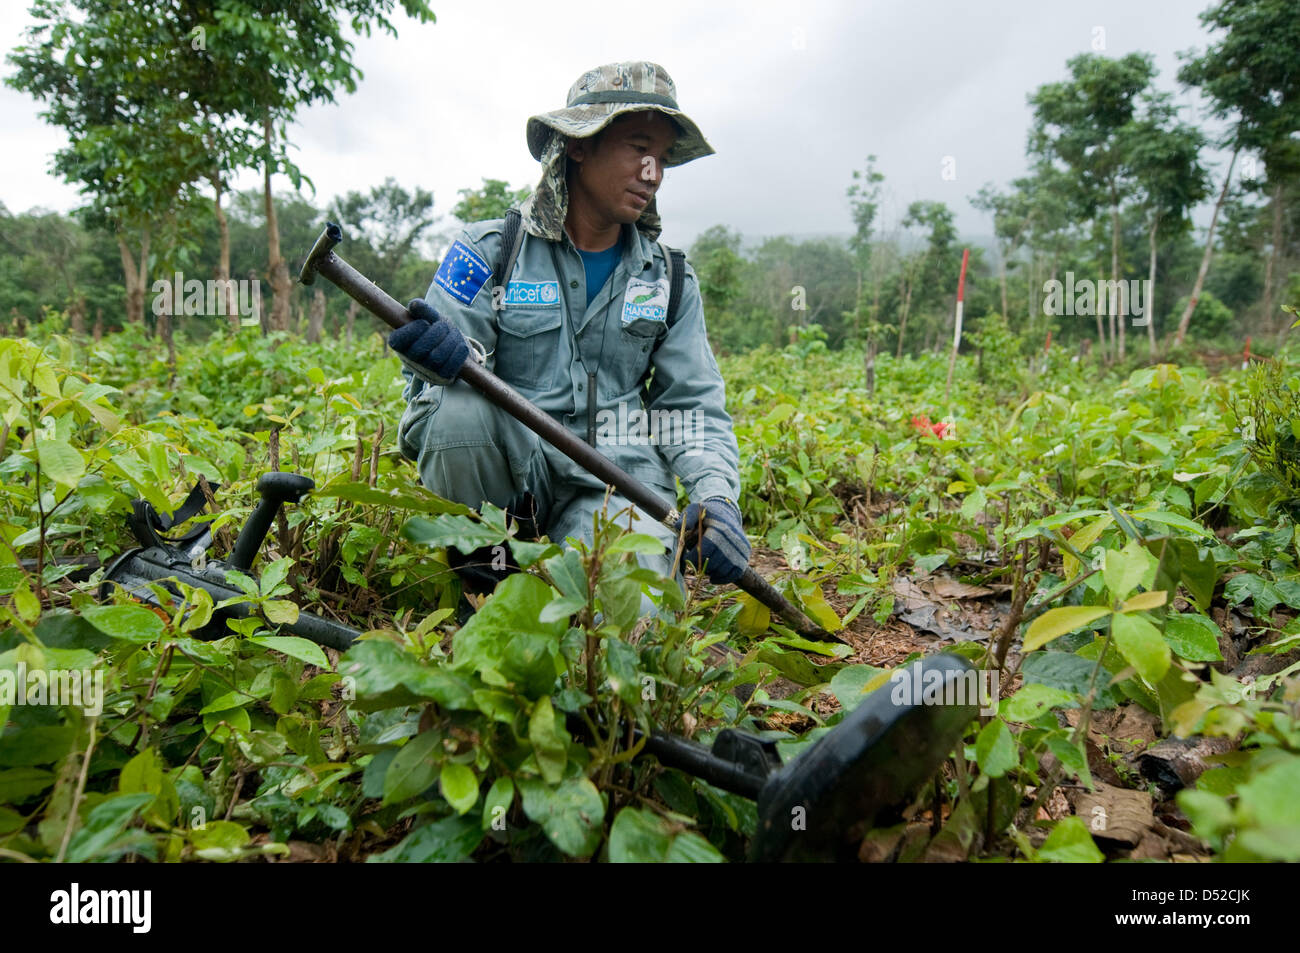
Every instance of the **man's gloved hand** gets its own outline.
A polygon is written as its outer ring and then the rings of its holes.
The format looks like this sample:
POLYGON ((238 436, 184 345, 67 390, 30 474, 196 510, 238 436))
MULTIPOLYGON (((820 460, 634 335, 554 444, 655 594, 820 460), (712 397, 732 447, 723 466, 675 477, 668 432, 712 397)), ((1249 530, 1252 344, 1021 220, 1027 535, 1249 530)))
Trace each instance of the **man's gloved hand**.
POLYGON ((442 384, 455 378, 468 358, 469 350, 465 337, 455 325, 444 319, 423 299, 413 299, 408 306, 412 319, 408 324, 391 332, 388 337, 388 344, 414 372, 429 383, 442 384), (429 371, 443 380, 435 380, 428 377, 429 371))
POLYGON ((682 522, 685 533, 683 561, 697 568, 704 565, 711 581, 717 584, 733 583, 741 577, 748 565, 751 549, 744 532, 740 512, 733 502, 723 497, 713 497, 700 502, 691 503, 684 512, 682 522))

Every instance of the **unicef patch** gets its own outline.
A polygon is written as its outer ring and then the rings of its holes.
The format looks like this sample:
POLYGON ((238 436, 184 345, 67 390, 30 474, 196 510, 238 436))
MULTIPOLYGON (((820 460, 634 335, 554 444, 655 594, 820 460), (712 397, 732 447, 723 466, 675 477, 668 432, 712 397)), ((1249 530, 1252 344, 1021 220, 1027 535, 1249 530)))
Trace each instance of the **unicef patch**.
POLYGON ((559 307, 559 281, 541 281, 537 282, 513 281, 507 285, 504 301, 505 306, 524 306, 559 307))
POLYGON ((634 278, 629 280, 623 305, 622 324, 626 326, 640 320, 662 323, 666 322, 669 292, 668 281, 664 279, 657 282, 649 282, 634 278))
POLYGON ((435 282, 452 296, 466 304, 471 304, 491 273, 489 266, 470 248, 458 240, 450 248, 435 276, 435 282))

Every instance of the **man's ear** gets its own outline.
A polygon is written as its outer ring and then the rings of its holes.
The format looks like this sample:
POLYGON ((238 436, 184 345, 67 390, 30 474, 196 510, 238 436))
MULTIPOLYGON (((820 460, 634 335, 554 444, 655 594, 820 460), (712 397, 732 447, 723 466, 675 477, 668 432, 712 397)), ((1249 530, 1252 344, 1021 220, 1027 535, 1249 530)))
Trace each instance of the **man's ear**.
POLYGON ((580 139, 570 139, 566 146, 566 156, 571 160, 578 163, 584 161, 587 156, 588 148, 587 150, 588 141, 580 139))

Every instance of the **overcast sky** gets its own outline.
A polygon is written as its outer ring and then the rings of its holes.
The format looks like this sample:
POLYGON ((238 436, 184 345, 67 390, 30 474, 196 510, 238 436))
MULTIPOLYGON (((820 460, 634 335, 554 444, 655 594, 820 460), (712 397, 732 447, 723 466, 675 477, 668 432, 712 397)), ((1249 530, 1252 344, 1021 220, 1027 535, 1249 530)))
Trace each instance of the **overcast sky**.
MULTIPOLYGON (((528 116, 563 106, 567 88, 589 67, 616 60, 649 59, 662 65, 676 81, 680 105, 697 123, 718 153, 668 172, 659 197, 668 243, 686 246, 704 229, 721 222, 747 236, 850 232, 845 192, 852 171, 873 153, 886 177, 881 226, 890 228, 913 199, 947 201, 966 236, 991 234, 991 223, 967 201, 987 181, 1003 186, 1025 171, 1024 147, 1030 116, 1025 96, 1043 83, 1065 79, 1067 58, 1102 46, 1109 57, 1141 50, 1155 54, 1159 86, 1174 92, 1187 120, 1201 120, 1196 96, 1177 90, 1178 53, 1209 42, 1197 16, 1209 0, 877 0, 873 2, 657 0, 637 3, 432 0, 438 22, 421 25, 398 16, 399 37, 356 38, 355 60, 366 76, 355 94, 303 112, 290 132, 300 169, 315 181, 317 205, 348 189, 366 189, 387 177, 435 192, 436 208, 448 213, 461 188, 477 186, 484 176, 534 185, 539 168, 526 149, 524 130, 528 116), (945 157, 951 157, 956 179, 943 178, 945 157)), ((64 144, 61 132, 42 123, 34 100, 7 87, 0 89, 0 120, 7 148, 0 150, 0 199, 13 213, 39 206, 65 211, 80 203, 76 191, 48 173, 52 152, 64 144)), ((28 4, 10 0, 0 13, 0 40, 6 52, 20 42, 28 4)), ((235 187, 259 187, 261 177, 247 173, 235 187)))

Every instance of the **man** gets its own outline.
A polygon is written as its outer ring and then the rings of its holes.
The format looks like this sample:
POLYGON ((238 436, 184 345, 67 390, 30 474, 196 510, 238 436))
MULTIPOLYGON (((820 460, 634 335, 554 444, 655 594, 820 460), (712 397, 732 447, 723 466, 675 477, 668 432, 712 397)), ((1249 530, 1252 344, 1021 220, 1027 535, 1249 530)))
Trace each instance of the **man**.
MULTIPOLYGON (((594 512, 604 506, 606 486, 465 384, 451 384, 466 360, 481 359, 487 368, 671 503, 676 475, 692 501, 683 514, 686 560, 720 583, 734 582, 747 566, 750 550, 735 502, 739 494, 738 447, 725 406, 725 388, 706 336, 698 279, 687 265, 676 314, 669 314, 671 258, 656 240, 661 230, 655 196, 666 168, 714 153, 694 123, 678 109, 672 79, 655 63, 633 62, 607 65, 585 73, 569 91, 566 108, 529 118, 526 141, 544 169, 538 187, 522 207, 522 235, 513 267, 504 264, 506 219, 466 226, 444 258, 425 299, 411 302, 412 323, 392 333, 388 341, 404 362, 406 408, 398 429, 399 448, 418 465, 422 484, 439 495, 477 508, 486 502, 505 508, 524 525, 559 542, 568 536, 591 540, 594 512)), ((642 564, 670 577, 677 534, 635 510, 634 529, 657 536, 667 549, 661 557, 641 557, 642 564)), ((490 592, 496 579, 488 552, 466 559, 448 551, 469 590, 490 592)), ((609 515, 631 505, 617 493, 610 499, 609 515)))

